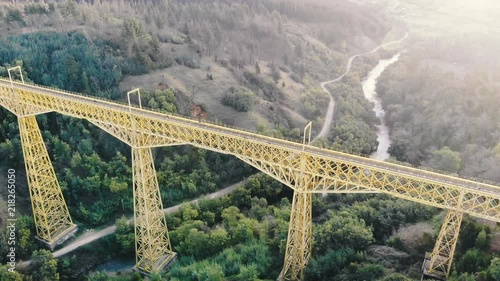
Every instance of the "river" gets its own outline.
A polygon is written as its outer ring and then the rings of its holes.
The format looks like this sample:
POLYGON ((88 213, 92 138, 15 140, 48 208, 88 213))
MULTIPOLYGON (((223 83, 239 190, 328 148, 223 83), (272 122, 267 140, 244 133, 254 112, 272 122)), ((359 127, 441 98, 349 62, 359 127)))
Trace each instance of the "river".
POLYGON ((382 107, 380 99, 376 92, 376 87, 377 81, 380 76, 385 69, 391 64, 397 61, 400 56, 400 52, 389 59, 384 59, 380 60, 378 64, 372 69, 362 83, 362 86, 365 97, 371 102, 375 104, 373 109, 376 115, 379 119, 381 123, 380 125, 377 125, 377 139, 379 143, 376 151, 371 154, 370 157, 377 160, 385 160, 389 158, 388 150, 391 144, 391 141, 389 135, 389 129, 386 125, 385 120, 385 112, 382 107))
MULTIPOLYGON (((320 83, 321 88, 327 93, 330 99, 327 111, 325 117, 324 122, 319 134, 313 139, 313 142, 320 138, 327 137, 331 129, 335 107, 335 102, 332 93, 325 87, 329 84, 335 83, 339 81, 346 75, 350 72, 353 60, 357 57, 377 52, 380 48, 388 47, 394 44, 399 44, 410 35, 406 32, 403 37, 397 40, 386 43, 381 44, 369 52, 365 52, 353 55, 348 60, 345 71, 343 74, 334 79, 326 81, 320 83)), ((384 67, 381 72, 386 68, 384 67)))

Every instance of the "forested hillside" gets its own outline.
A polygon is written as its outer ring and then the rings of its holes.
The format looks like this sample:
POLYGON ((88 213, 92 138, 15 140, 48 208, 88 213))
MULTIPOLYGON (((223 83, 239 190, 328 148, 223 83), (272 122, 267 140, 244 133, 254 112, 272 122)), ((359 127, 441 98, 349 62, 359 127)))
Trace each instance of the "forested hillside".
MULTIPOLYGON (((353 4, 341 1, 336 5, 306 5, 299 2, 265 1, 211 2, 153 1, 127 1, 85 2, 65 1, 45 3, 33 3, 29 1, 3 1, 0 10, 2 34, 0 49, 0 75, 6 77, 6 68, 21 64, 26 79, 41 84, 105 98, 122 99, 119 84, 124 77, 180 65, 196 69, 200 60, 206 57, 229 62, 226 66, 239 84, 245 85, 246 92, 268 102, 267 111, 286 112, 282 109, 289 101, 291 94, 258 71, 267 68, 264 62, 269 60, 275 76, 287 75, 306 91, 290 98, 301 104, 305 116, 320 123, 325 105, 325 95, 314 86, 318 78, 325 78, 343 68, 347 48, 353 35, 364 35, 361 26, 372 14, 360 7, 353 13, 353 4), (174 46, 185 46, 182 53, 174 46), (334 25, 334 29, 326 28, 327 23, 334 25)), ((127 148, 86 122, 51 114, 38 117, 64 190, 73 194, 70 198, 86 197, 78 187, 85 187, 85 192, 107 190, 110 182, 115 187, 123 186, 129 182, 127 173, 123 173, 129 153, 127 148), (82 167, 94 161, 102 161, 104 173, 98 169, 91 173, 82 167), (99 179, 100 184, 89 184, 99 179), (109 163, 117 164, 108 168, 109 163)), ((1 108, 2 123, 0 151, 7 166, 22 169, 22 158, 15 118, 1 108)), ((153 108, 186 114, 186 94, 174 87, 168 87, 145 96, 143 103, 153 108)), ((105 203, 112 206, 101 207, 86 205, 85 200, 76 204, 69 198, 70 208, 78 210, 76 216, 92 224, 102 223, 119 207, 120 196, 105 203), (95 221, 79 214, 97 213, 95 221), (102 216, 99 210, 108 210, 102 216)), ((272 119, 256 128, 261 132, 281 136, 298 137, 297 124, 272 119)), ((237 102, 226 99, 218 102, 238 108, 248 108, 253 99, 241 99, 237 102)), ((225 183, 231 176, 220 176, 225 183)), ((122 194, 126 201, 130 200, 128 194, 122 194)), ((122 188, 112 188, 117 192, 122 188)), ((100 196, 107 197, 104 191, 100 196)), ((375 42, 381 38, 372 38, 375 42)))
POLYGON ((1 36, 39 31, 78 32, 91 42, 104 40, 108 52, 127 60, 126 65, 116 65, 124 68, 124 74, 144 74, 139 80, 127 79, 123 82, 122 90, 138 86, 153 91, 161 82, 179 90, 184 102, 180 103, 179 112, 190 115, 192 102, 199 104, 208 112, 209 119, 218 120, 228 124, 255 130, 259 126, 288 130, 303 127, 308 119, 316 122, 315 128, 320 128, 322 113, 327 108, 322 91, 317 89, 317 81, 328 79, 343 70, 347 53, 377 45, 391 28, 389 21, 380 21, 382 11, 377 11, 346 1, 329 2, 319 1, 306 4, 299 1, 123 1, 91 1, 85 2, 65 1, 33 4, 28 1, 18 1, 13 5, 4 5, 0 27, 4 31, 1 36), (252 113, 242 114, 227 104, 223 105, 223 95, 231 86, 243 85, 252 90, 256 98, 248 105, 253 107, 252 113), (185 75, 178 65, 196 69, 185 75), (377 33, 367 29, 376 23, 377 33), (355 44, 361 40, 363 45, 355 44))
MULTIPOLYGON (((375 125, 381 123, 376 117, 372 109, 372 105, 364 96, 361 86, 361 77, 363 77, 368 73, 363 69, 355 69, 352 73, 348 74, 341 82, 329 87, 334 97, 336 104, 334 119, 327 143, 331 143, 331 149, 359 155, 370 155, 376 148, 378 144, 375 125)), ((370 56, 364 60, 370 61, 370 56)))
MULTIPOLYGON (((497 61, 490 59, 496 56, 498 41, 478 35, 464 35, 461 39, 453 40, 446 39, 420 42, 419 46, 412 48, 402 59, 391 66, 380 77, 377 89, 386 113, 386 121, 391 130, 392 144, 389 151, 396 160, 431 168, 447 173, 480 181, 485 180, 500 183, 500 149, 500 115, 498 114, 500 106, 500 91, 497 61)), ((490 228, 485 228, 483 234, 479 233, 473 245, 473 235, 467 234, 473 227, 465 223, 461 229, 458 251, 455 255, 454 272, 449 280, 500 280, 497 271, 499 261, 497 233, 490 236, 490 228), (492 247, 488 246, 490 238, 494 240, 492 247)))

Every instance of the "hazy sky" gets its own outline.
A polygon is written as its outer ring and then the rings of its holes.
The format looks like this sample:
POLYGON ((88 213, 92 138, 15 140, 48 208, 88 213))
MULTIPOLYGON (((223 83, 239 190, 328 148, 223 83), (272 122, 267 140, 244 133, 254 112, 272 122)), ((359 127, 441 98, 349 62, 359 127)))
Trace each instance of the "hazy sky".
POLYGON ((410 28, 420 32, 429 32, 462 33, 495 31, 500 32, 500 0, 370 0, 362 0, 368 3, 379 3, 386 6, 389 12, 409 24, 410 28))

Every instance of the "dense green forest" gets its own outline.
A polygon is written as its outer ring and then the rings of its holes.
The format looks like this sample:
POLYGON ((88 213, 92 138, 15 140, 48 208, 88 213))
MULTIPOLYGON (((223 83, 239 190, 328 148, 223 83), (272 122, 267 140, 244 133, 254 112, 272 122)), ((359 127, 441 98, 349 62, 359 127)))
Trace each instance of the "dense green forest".
MULTIPOLYGON (((378 145, 375 126, 380 123, 372 109, 372 105, 364 96, 361 86, 361 77, 365 77, 368 73, 365 69, 355 68, 352 72, 345 76, 340 83, 334 84, 328 88, 333 93, 336 105, 332 127, 328 139, 327 143, 331 143, 331 149, 359 155, 368 155, 375 151, 378 145)), ((378 56, 365 58, 372 66, 378 56)))
MULTIPOLYGON (((319 128, 328 99, 316 84, 343 72, 348 55, 358 51, 353 38, 364 34, 363 28, 383 13, 346 1, 335 3, 274 0, 242 1, 74 1, 35 2, 19 1, 12 5, 0 0, 0 74, 5 77, 8 66, 20 65, 29 81, 108 99, 123 100, 120 84, 126 76, 145 74, 181 65, 194 70, 200 68, 201 60, 209 58, 230 71, 239 87, 227 87, 220 102, 240 112, 251 112, 263 101, 270 103, 269 110, 281 115, 291 101, 284 79, 304 88, 297 96, 302 114, 319 128)), ((153 149, 164 207, 168 207, 216 190, 246 178, 245 184, 226 197, 183 206, 180 211, 166 216, 173 248, 180 255, 171 272, 151 275, 150 280, 274 280, 281 270, 290 214, 292 191, 269 177, 255 173, 254 169, 233 157, 183 146, 153 149)), ((84 247, 71 256, 55 259, 36 243, 26 187, 19 188, 23 212, 18 221, 18 259, 32 259, 30 272, 9 274, 5 266, 0 266, 0 280, 143 280, 138 272, 111 277, 102 272, 92 272, 96 265, 117 256, 134 257, 134 230, 125 217, 132 213, 130 148, 87 122, 51 113, 37 117, 72 217, 82 230, 116 222, 117 233, 84 247)), ((471 107, 464 95, 476 88, 482 76, 472 75, 464 79, 412 67, 419 53, 410 53, 380 78, 378 91, 382 97, 393 139, 391 154, 398 160, 477 177, 500 181, 495 169, 500 163, 499 120, 488 120, 498 112, 498 92, 480 96, 480 100, 471 107)), ((313 203, 314 230, 313 255, 306 269, 306 280, 420 280, 420 268, 425 251, 432 249, 443 215, 436 209, 381 195, 315 195, 313 203)), ((377 54, 357 59, 349 75, 332 87, 337 106, 331 133, 317 145, 356 154, 369 155, 377 145, 374 129, 378 121, 361 91, 361 80, 379 59, 377 54)), ((452 280, 500 280, 500 260, 490 250, 492 227, 467 217, 463 223, 452 280)), ((16 117, 0 108, 0 167, 24 171, 16 117)), ((153 91, 143 91, 143 104, 162 111, 187 114, 186 93, 173 86, 153 91)), ((269 122, 256 127, 260 133, 281 137, 301 138, 298 123, 270 118, 269 122)), ((381 25, 378 33, 370 34, 372 43, 377 45, 391 26, 381 25)), ((1 263, 5 264, 7 245, 0 242, 1 263)), ((208 81, 220 79, 206 68, 208 81)), ((0 241, 7 234, 0 232, 0 241)))

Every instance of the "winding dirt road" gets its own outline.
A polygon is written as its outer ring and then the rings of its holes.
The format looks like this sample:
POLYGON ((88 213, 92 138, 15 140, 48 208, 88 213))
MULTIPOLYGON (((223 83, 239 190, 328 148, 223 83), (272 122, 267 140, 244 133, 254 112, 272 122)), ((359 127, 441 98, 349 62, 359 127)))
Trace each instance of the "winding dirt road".
MULTIPOLYGON (((103 237, 111 234, 116 231, 116 225, 111 226, 96 232, 91 232, 89 235, 85 234, 81 236, 69 244, 53 253, 53 257, 59 257, 64 255, 86 244, 90 243, 103 237)), ((216 199, 228 194, 244 183, 244 180, 218 191, 201 197, 192 201, 186 202, 164 209, 164 213, 172 213, 178 211, 182 205, 187 204, 195 203, 202 199, 216 199)), ((133 222, 133 219, 130 219, 129 222, 133 222)))
POLYGON ((353 60, 357 57, 376 52, 381 48, 390 46, 390 45, 399 43, 408 37, 409 35, 407 32, 402 38, 391 42, 385 43, 379 46, 368 52, 353 55, 349 58, 347 63, 345 72, 341 75, 335 79, 323 82, 320 84, 322 89, 329 95, 330 99, 327 112, 325 116, 325 120, 322 128, 320 132, 313 140, 314 141, 322 137, 326 137, 331 127, 333 120, 333 116, 335 108, 335 102, 332 94, 327 90, 326 85, 337 82, 350 72, 353 60))
MULTIPOLYGON (((80 236, 69 244, 58 250, 52 253, 54 257, 58 258, 68 253, 73 251, 82 246, 88 244, 105 236, 112 234, 116 231, 116 227, 117 226, 113 225, 98 231, 90 231, 80 236)), ((240 186, 244 184, 245 180, 241 181, 216 192, 206 195, 192 201, 186 202, 164 209, 164 213, 172 213, 178 211, 182 205, 187 204, 195 203, 202 199, 214 199, 219 198, 230 193, 240 186)), ((29 265, 31 261, 26 261, 18 265, 24 267, 29 265)), ((129 221, 130 222, 134 221, 131 218, 129 221)))

